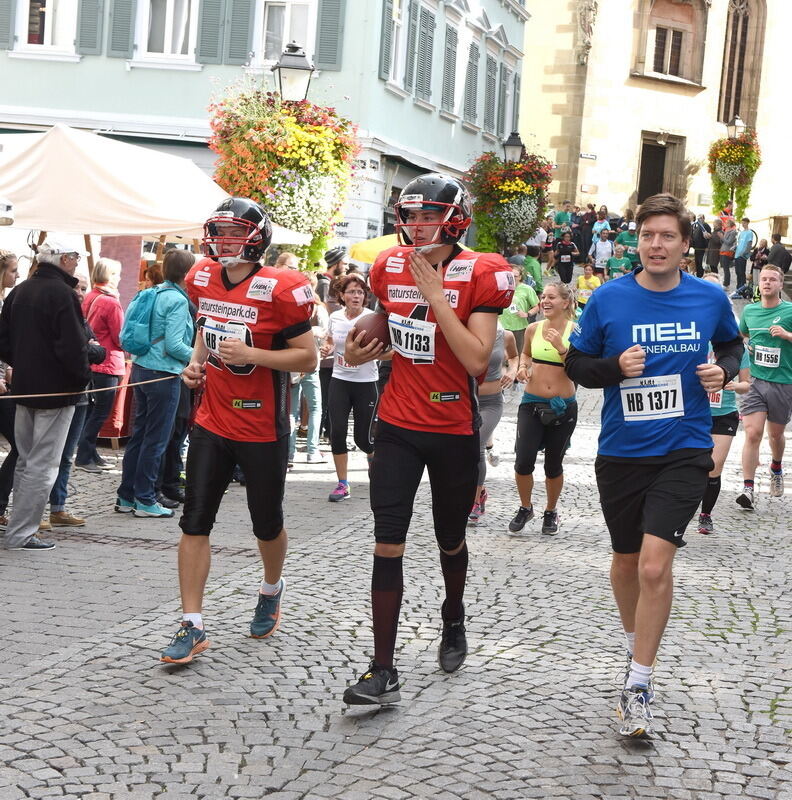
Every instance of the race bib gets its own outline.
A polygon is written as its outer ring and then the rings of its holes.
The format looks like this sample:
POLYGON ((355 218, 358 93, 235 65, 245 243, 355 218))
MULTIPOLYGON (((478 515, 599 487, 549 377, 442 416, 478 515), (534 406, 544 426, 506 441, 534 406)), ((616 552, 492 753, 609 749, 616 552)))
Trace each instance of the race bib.
POLYGON ((219 358, 219 347, 221 342, 228 339, 236 339, 246 343, 247 326, 242 323, 230 321, 228 322, 221 322, 207 318, 202 328, 203 338, 205 344, 210 353, 219 358))
POLYGON ((637 247, 629 246, 628 245, 627 252, 629 255, 633 255, 637 254, 637 247))
POLYGON ((769 347, 756 345, 754 348, 754 362, 757 366, 761 366, 771 368, 778 368, 780 365, 781 351, 781 347, 769 347))
POLYGON ((388 320, 392 348, 403 357, 426 363, 433 363, 435 356, 435 341, 436 323, 406 317, 390 312, 388 320))
POLYGON ((626 422, 663 419, 684 416, 681 378, 680 374, 661 376, 632 378, 623 380, 620 384, 620 389, 623 413, 626 422))
POLYGON ((589 289, 579 289, 578 294, 579 298, 583 299, 587 299, 591 297, 593 290, 589 289))
POLYGON ((517 305, 513 303, 513 304, 509 306, 508 311, 513 314, 517 314, 520 309, 517 305))
POLYGON ((361 365, 353 365, 346 362, 342 353, 336 352, 336 363, 340 368, 347 369, 356 369, 361 365))
POLYGON ((571 260, 571 255, 561 255, 560 260, 561 262, 566 263, 570 262, 571 260))
POLYGON ((712 392, 708 394, 709 398, 709 403, 711 408, 718 408, 718 409, 722 407, 722 399, 723 391, 718 391, 716 392, 712 392))

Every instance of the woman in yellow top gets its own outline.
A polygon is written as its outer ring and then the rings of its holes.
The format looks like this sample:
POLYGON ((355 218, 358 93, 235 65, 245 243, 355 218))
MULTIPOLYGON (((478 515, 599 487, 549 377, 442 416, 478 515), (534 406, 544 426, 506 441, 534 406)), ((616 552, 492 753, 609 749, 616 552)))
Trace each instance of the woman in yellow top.
POLYGON ((535 516, 532 503, 533 475, 538 452, 544 448, 544 469, 546 480, 547 505, 543 516, 542 533, 552 535, 558 532, 558 517, 556 506, 563 487, 563 457, 577 422, 577 406, 574 385, 567 376, 563 367, 576 314, 573 293, 566 284, 556 282, 545 285, 539 305, 545 319, 527 327, 516 380, 526 384, 518 413, 515 468, 515 479, 520 498, 520 507, 509 525, 509 535, 521 536, 526 523, 535 516))
POLYGON ((595 289, 599 288, 602 284, 600 277, 593 274, 593 265, 589 263, 584 265, 584 274, 578 277, 577 282, 577 304, 579 309, 582 310, 595 289))

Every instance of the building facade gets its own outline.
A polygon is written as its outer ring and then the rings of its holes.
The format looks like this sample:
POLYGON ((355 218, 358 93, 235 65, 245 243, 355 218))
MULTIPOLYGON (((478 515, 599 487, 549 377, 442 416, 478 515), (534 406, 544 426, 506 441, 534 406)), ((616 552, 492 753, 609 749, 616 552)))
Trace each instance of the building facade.
POLYGON ((725 124, 737 115, 757 131, 764 161, 755 179, 748 213, 761 236, 776 230, 786 236, 788 215, 792 213, 787 187, 791 173, 788 165, 784 109, 779 107, 783 96, 785 40, 792 17, 792 5, 784 0, 559 0, 555 3, 530 3, 531 24, 526 33, 521 117, 523 138, 558 165, 550 192, 555 203, 568 199, 578 203, 605 203, 613 212, 635 205, 657 191, 670 191, 684 199, 692 210, 711 216, 711 186, 706 163, 711 142, 727 135, 725 124))
POLYGON ((183 0, 0 0, 0 128, 35 131, 57 122, 98 131, 190 157, 210 173, 215 158, 205 145, 209 135, 207 105, 235 81, 250 80, 273 89, 271 68, 289 41, 303 45, 319 71, 311 84, 309 100, 334 107, 358 124, 362 146, 357 185, 337 234, 353 242, 386 232, 393 220, 389 208, 394 194, 413 176, 434 168, 461 174, 482 151, 500 148, 500 142, 518 123, 523 33, 529 14, 520 0, 183 0))

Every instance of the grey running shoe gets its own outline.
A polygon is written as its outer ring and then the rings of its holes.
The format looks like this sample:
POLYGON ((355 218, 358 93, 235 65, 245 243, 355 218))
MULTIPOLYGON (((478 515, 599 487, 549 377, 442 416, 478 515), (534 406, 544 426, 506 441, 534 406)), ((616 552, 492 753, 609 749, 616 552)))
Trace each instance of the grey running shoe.
POLYGON ((400 702, 399 682, 398 673, 395 668, 390 669, 378 666, 372 661, 367 670, 360 678, 356 684, 347 688, 344 693, 343 700, 347 705, 387 705, 400 702))
POLYGON ((486 458, 490 466, 495 467, 499 466, 500 459, 499 455, 494 449, 494 447, 486 447, 486 458))
POLYGON ((528 507, 520 506, 517 512, 510 522, 508 528, 509 535, 518 536, 526 535, 522 533, 522 532, 527 522, 533 519, 534 513, 532 505, 528 507))
POLYGON ((769 495, 772 497, 780 497, 784 495, 784 476, 783 472, 777 473, 770 472, 770 478, 769 495))
POLYGON ((711 516, 708 514, 699 514, 698 527, 698 532, 701 534, 712 534, 715 532, 711 516))
POLYGON ((651 711, 647 686, 636 685, 628 689, 624 689, 621 693, 617 707, 617 714, 621 722, 619 732, 622 736, 640 738, 651 735, 652 731, 653 715, 651 711))
POLYGON ((754 488, 746 486, 743 490, 742 493, 737 496, 736 503, 742 508, 746 510, 755 510, 754 499, 754 488))

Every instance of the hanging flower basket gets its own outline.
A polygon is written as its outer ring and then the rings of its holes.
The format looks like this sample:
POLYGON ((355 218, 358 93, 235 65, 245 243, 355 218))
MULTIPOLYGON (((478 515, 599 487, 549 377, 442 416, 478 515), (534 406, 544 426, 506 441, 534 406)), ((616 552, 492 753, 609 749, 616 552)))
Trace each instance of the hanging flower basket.
POLYGON ((551 179, 552 164, 541 156, 528 154, 518 162, 505 162, 491 151, 480 156, 472 165, 465 177, 474 199, 473 217, 477 230, 477 249, 481 251, 493 251, 497 252, 525 241, 535 230, 547 207, 546 191, 551 179))
POLYGON ((738 219, 743 216, 748 205, 753 179, 761 164, 761 154, 755 130, 747 129, 738 137, 733 139, 727 138, 716 140, 710 147, 708 163, 713 189, 713 211, 718 214, 729 201, 734 190, 735 206, 735 214, 738 219))
POLYGON ((307 101, 285 101, 277 94, 244 83, 233 86, 221 99, 209 106, 212 136, 208 144, 219 157, 214 178, 219 185, 231 194, 248 197, 262 204, 277 224, 312 236, 311 244, 302 253, 310 263, 320 260, 333 226, 339 219, 351 186, 359 147, 356 126, 333 109, 317 106, 307 101))

